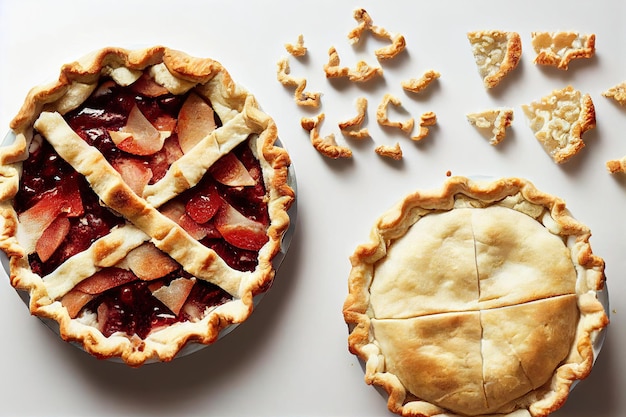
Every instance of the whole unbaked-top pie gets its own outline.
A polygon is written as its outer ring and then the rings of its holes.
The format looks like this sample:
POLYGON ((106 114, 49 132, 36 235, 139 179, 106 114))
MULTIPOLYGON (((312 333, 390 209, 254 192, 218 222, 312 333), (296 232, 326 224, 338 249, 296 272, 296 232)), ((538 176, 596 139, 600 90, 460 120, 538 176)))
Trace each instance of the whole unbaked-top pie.
POLYGON ((594 343, 609 319, 597 295, 604 286, 604 262, 591 251, 588 228, 571 217, 562 200, 538 190, 528 181, 516 178, 487 181, 474 181, 461 177, 453 177, 439 190, 412 193, 379 218, 372 230, 369 242, 358 247, 351 258, 352 267, 349 279, 349 294, 344 305, 344 317, 350 328, 349 349, 365 362, 365 382, 384 388, 389 395, 388 406, 391 411, 407 416, 489 416, 494 415, 545 416, 563 404, 574 382, 589 375, 594 361, 594 343))
POLYGON ((159 46, 133 51, 108 47, 62 67, 58 81, 32 89, 11 125, 16 140, 0 152, 0 247, 10 258, 10 281, 15 288, 29 293, 31 314, 58 322, 61 337, 77 343, 99 358, 119 357, 135 367, 149 360, 169 361, 190 341, 208 345, 216 340, 222 329, 245 320, 252 312, 255 296, 268 290, 276 272, 272 262, 281 250, 281 241, 290 224, 288 211, 295 198, 289 174, 290 157, 278 143, 276 124, 259 107, 253 95, 235 83, 220 63, 159 46))

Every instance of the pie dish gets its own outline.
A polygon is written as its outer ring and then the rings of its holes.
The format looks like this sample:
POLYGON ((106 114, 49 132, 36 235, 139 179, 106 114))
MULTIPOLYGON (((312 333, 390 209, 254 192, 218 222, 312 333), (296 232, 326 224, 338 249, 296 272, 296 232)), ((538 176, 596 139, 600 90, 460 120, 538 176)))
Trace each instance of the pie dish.
POLYGON ((15 141, 0 151, 0 247, 9 258, 11 285, 28 294, 31 314, 57 322, 61 338, 76 343, 98 358, 119 358, 129 365, 138 366, 148 361, 170 361, 189 343, 212 344, 223 330, 247 319, 253 310, 255 297, 270 289, 275 274, 274 259, 281 254, 281 242, 290 224, 289 211, 296 197, 290 180, 290 157, 279 144, 275 122, 260 109, 253 95, 235 83, 222 65, 212 59, 195 57, 161 46, 137 50, 107 47, 62 67, 57 81, 31 90, 11 126, 15 141))
POLYGON ((415 192, 407 196, 377 220, 367 243, 358 246, 351 258, 349 290, 342 312, 350 330, 349 350, 365 362, 365 382, 384 388, 388 395, 388 408, 403 416, 546 416, 564 404, 574 383, 590 374, 594 361, 594 348, 608 322, 608 316, 597 294, 604 289, 604 261, 592 253, 589 242, 590 230, 571 216, 561 199, 540 191, 525 179, 472 180, 462 177, 450 177, 441 189, 415 192))

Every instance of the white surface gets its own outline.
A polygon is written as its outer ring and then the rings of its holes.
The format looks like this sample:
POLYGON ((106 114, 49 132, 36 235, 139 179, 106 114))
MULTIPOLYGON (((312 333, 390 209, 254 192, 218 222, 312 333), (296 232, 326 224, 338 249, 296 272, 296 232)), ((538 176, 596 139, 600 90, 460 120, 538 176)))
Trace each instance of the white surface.
POLYGON ((281 139, 291 153, 298 180, 298 225, 291 248, 272 288, 250 320, 212 347, 173 362, 130 369, 120 364, 98 361, 61 341, 28 312, 5 278, 0 288, 0 313, 2 317, 0 415, 20 416, 128 415, 139 416, 204 415, 228 416, 387 416, 386 400, 363 382, 363 369, 347 349, 347 330, 340 311, 347 292, 348 258, 357 244, 365 241, 376 217, 407 193, 421 187, 436 187, 444 180, 447 169, 458 175, 524 176, 541 189, 562 196, 576 217, 591 227, 593 251, 605 259, 613 318, 604 348, 590 377, 579 385, 556 417, 621 417, 626 415, 626 357, 621 353, 626 345, 626 220, 626 177, 612 176, 604 169, 606 160, 626 155, 626 111, 599 93, 626 79, 624 3, 616 1, 494 1, 451 2, 379 1, 252 2, 118 1, 99 2, 3 0, 0 4, 0 125, 6 128, 31 86, 55 78, 61 65, 105 45, 129 46, 162 44, 222 61, 236 81, 248 87, 278 123, 281 139), (598 127, 584 136, 588 147, 564 166, 556 166, 535 140, 519 107, 569 83, 594 98, 598 127), (355 115, 354 100, 361 95, 369 99, 367 126, 374 139, 349 143, 355 153, 351 160, 332 161, 316 153, 299 124, 300 117, 317 113, 294 105, 291 92, 276 81, 276 61, 286 54, 282 44, 295 41, 301 32, 310 51, 305 59, 290 58, 293 76, 308 78, 308 90, 321 92, 326 119, 321 134, 333 132, 343 141, 335 123, 355 115), (376 24, 406 36, 407 52, 383 65, 385 78, 362 85, 326 80, 322 70, 330 45, 336 46, 343 64, 351 66, 360 58, 376 65, 372 50, 384 43, 369 36, 358 47, 349 46, 346 35, 356 24, 351 13, 357 6, 366 8, 376 24), (465 32, 486 29, 514 30, 521 34, 524 48, 521 65, 494 91, 485 92, 474 63, 465 32), (567 72, 534 66, 530 35, 531 31, 566 30, 597 33, 597 55, 591 60, 573 62, 567 72), (385 92, 401 98, 405 110, 389 112, 393 120, 436 111, 439 123, 422 143, 412 143, 403 133, 379 128, 373 115, 385 92), (494 148, 465 121, 465 113, 495 106, 513 106, 516 116, 504 142, 494 148), (442 73, 440 81, 419 97, 402 92, 399 81, 418 76, 431 67, 442 73), (399 163, 374 155, 375 145, 401 143, 405 156, 399 163))

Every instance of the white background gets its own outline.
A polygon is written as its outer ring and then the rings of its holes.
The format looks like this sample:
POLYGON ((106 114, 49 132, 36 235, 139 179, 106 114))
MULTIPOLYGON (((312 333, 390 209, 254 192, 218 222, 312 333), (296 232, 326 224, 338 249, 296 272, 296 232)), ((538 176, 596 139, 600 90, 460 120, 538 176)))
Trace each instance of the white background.
POLYGON ((387 416, 386 399, 364 382, 360 362, 347 351, 347 330, 340 311, 347 292, 348 258, 358 243, 364 242, 375 219, 410 190, 439 187, 449 169, 454 175, 520 176, 532 180, 539 189, 562 196, 576 217, 591 227, 593 252, 605 259, 611 306, 611 323, 604 348, 590 377, 576 387, 567 404, 553 416, 623 417, 626 413, 626 356, 626 276, 626 176, 611 176, 605 169, 606 160, 626 156, 626 110, 599 93, 626 79, 626 5, 617 1, 437 1, 248 1, 55 1, 3 0, 0 4, 0 126, 7 128, 30 87, 56 78, 60 66, 98 48, 111 45, 131 47, 161 44, 222 62, 236 81, 247 87, 278 124, 281 139, 291 153, 298 181, 298 215, 294 240, 273 287, 250 319, 212 347, 172 362, 131 369, 117 363, 99 361, 64 342, 31 316, 5 278, 0 285, 1 342, 0 347, 0 416, 77 416, 81 415, 184 416, 387 416), (568 84, 592 96, 597 112, 597 128, 585 134, 586 148, 571 161, 559 167, 546 155, 530 131, 520 107, 568 84), (351 14, 356 7, 365 7, 377 25, 406 36, 407 51, 384 65, 384 78, 363 85, 326 80, 322 69, 329 47, 334 45, 346 67, 361 59, 376 65, 372 51, 384 43, 368 35, 358 47, 349 45, 346 35, 357 24, 351 14), (338 140, 351 146, 355 154, 351 160, 330 160, 316 153, 299 123, 301 117, 316 115, 316 110, 297 107, 290 91, 276 81, 276 61, 287 54, 283 43, 294 42, 301 33, 309 50, 305 59, 290 58, 293 76, 308 78, 307 90, 323 92, 321 109, 326 115, 321 134, 335 133, 338 140), (519 67, 494 91, 484 90, 465 33, 485 29, 513 30, 521 34, 524 50, 519 67), (573 62, 567 72, 534 66, 530 35, 532 31, 571 30, 597 34, 597 54, 590 60, 573 62), (402 109, 390 111, 390 118, 400 120, 434 110, 439 121, 425 140, 416 144, 400 131, 379 128, 373 113, 384 93, 395 94, 403 103, 402 109), (465 121, 465 113, 498 106, 513 107, 516 117, 503 142, 495 148, 465 121), (355 115, 354 100, 362 95, 370 101, 366 122, 373 138, 360 143, 342 138, 336 123, 355 115), (399 83, 432 68, 442 73, 441 78, 419 97, 404 93, 399 83), (405 155, 399 163, 375 155, 374 146, 399 142, 405 155))

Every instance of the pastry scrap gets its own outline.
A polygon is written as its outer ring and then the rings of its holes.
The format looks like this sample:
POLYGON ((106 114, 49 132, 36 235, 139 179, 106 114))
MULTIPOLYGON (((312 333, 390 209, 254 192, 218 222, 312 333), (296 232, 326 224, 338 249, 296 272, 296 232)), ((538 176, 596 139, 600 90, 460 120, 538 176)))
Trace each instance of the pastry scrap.
POLYGON ((294 99, 299 106, 319 107, 321 99, 321 93, 317 92, 314 93, 305 91, 307 83, 306 78, 296 78, 290 75, 290 69, 289 60, 285 57, 279 60, 277 64, 277 79, 285 87, 295 88, 294 95, 294 99))
POLYGON ((378 66, 371 66, 364 61, 358 61, 355 66, 355 68, 343 67, 340 64, 340 59, 337 51, 335 47, 331 46, 328 52, 329 57, 328 61, 324 66, 324 71, 327 78, 347 78, 351 81, 356 82, 365 82, 377 77, 382 76, 383 72, 382 68, 378 66))
POLYGON ((328 61, 323 67, 327 78, 337 78, 348 77, 349 68, 340 66, 340 58, 336 49, 334 46, 330 46, 328 53, 328 61))
POLYGON ((552 66, 566 71, 571 60, 592 57, 595 52, 595 34, 581 34, 577 32, 531 32, 532 45, 537 55, 533 63, 544 65, 552 66))
POLYGON ((626 105, 626 81, 621 83, 610 88, 602 93, 602 96, 613 99, 619 104, 623 106, 626 105))
POLYGON ((531 130, 542 145, 544 149, 553 159, 557 163, 564 163, 579 152, 585 145, 582 139, 582 134, 596 126, 595 110, 590 94, 584 94, 570 86, 560 90, 557 90, 535 102, 521 106, 529 122, 531 130))
POLYGON ((301 57, 307 54, 307 49, 304 43, 304 38, 302 34, 300 34, 297 39, 297 42, 294 44, 289 43, 285 44, 285 48, 290 55, 297 57, 301 57))
POLYGON ((227 71, 215 60, 192 57, 181 52, 158 46, 135 51, 108 47, 62 67, 58 81, 31 90, 17 116, 10 123, 16 140, 0 151, 0 247, 10 259, 10 280, 15 289, 29 293, 31 314, 58 322, 61 338, 76 343, 98 358, 118 357, 133 367, 152 360, 171 361, 190 341, 208 345, 218 339, 221 330, 247 319, 253 310, 254 296, 269 289, 275 272, 272 262, 280 250, 282 237, 290 224, 287 211, 295 197, 288 181, 289 154, 276 145, 277 131, 274 121, 259 109, 254 96, 233 81, 227 71))
POLYGON ((418 134, 414 136, 411 136, 411 140, 415 141, 419 141, 425 138, 429 133, 429 127, 435 125, 437 121, 437 118, 435 113, 433 111, 424 113, 420 117, 420 122, 418 126, 419 130, 418 134))
POLYGON ((506 129, 511 125, 513 118, 513 109, 490 109, 479 112, 466 114, 468 122, 477 128, 488 138, 491 145, 497 145, 506 137, 506 129))
POLYGON ((626 173, 626 156, 623 157, 619 159, 610 160, 606 162, 606 167, 608 171, 612 174, 621 173, 626 173))
POLYGON ((335 139, 334 134, 330 134, 325 137, 320 137, 319 128, 325 117, 325 113, 321 113, 316 116, 309 118, 301 118, 301 124, 302 128, 310 132, 310 139, 314 148, 323 155, 332 159, 347 158, 352 157, 352 151, 347 147, 338 145, 335 139))
POLYGON ((378 155, 390 158, 396 160, 402 160, 403 154, 399 143, 396 143, 394 146, 381 145, 375 148, 375 151, 378 155))
POLYGON ((382 68, 378 66, 371 66, 364 61, 358 61, 355 68, 349 70, 348 75, 348 80, 355 82, 364 82, 369 81, 374 78, 382 76, 383 72, 382 68))
POLYGON ((388 109, 389 103, 397 107, 402 105, 400 100, 396 97, 389 93, 384 95, 384 96, 381 102, 377 108, 376 115, 377 120, 379 124, 383 126, 394 127, 398 128, 404 132, 409 133, 413 130, 414 124, 414 119, 410 118, 405 121, 393 121, 389 120, 388 115, 388 109))
POLYGON ((367 107, 367 99, 364 97, 359 97, 356 101, 357 115, 350 119, 338 123, 340 131, 345 135, 355 139, 363 139, 369 137, 369 132, 367 128, 363 128, 361 127, 365 119, 367 107))
POLYGON ((433 82, 440 77, 440 73, 436 71, 431 69, 426 71, 421 77, 417 78, 412 78, 401 82, 401 85, 404 90, 415 93, 420 93, 433 82))
POLYGON ((365 9, 356 9, 353 14, 354 18, 358 22, 358 26, 350 31, 348 35, 348 38, 351 44, 355 44, 359 42, 362 36, 365 31, 370 31, 374 36, 391 42, 391 45, 376 49, 374 52, 376 56, 379 60, 385 60, 392 59, 404 50, 406 46, 406 41, 403 35, 399 34, 392 34, 384 28, 373 24, 373 21, 365 9))
POLYGON ((493 30, 491 31, 479 31, 469 32, 467 36, 470 42, 477 67, 482 78, 485 88, 492 88, 498 85, 505 76, 518 66, 522 53, 521 38, 517 32, 510 32, 493 30))
POLYGON ((439 190, 420 190, 408 195, 375 222, 367 242, 358 246, 350 258, 349 293, 342 310, 349 328, 348 349, 365 362, 365 382, 383 388, 388 394, 388 409, 402 416, 546 416, 563 405, 573 384, 589 375, 594 361, 594 348, 609 320, 598 295, 604 288, 604 261, 591 251, 589 228, 571 217, 562 199, 542 192, 522 178, 506 178, 493 181, 474 181, 460 177, 450 177, 439 190))

